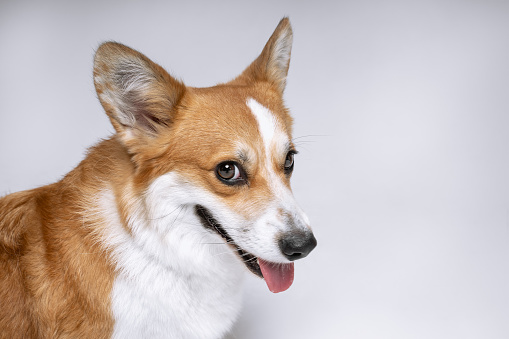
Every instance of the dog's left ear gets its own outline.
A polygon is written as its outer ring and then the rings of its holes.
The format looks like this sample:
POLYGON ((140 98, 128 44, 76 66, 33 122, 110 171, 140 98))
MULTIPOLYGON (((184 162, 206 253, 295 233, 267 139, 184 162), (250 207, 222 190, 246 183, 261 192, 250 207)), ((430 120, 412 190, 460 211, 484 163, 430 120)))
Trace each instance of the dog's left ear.
POLYGON ((136 153, 136 148, 158 134, 160 130, 170 125, 173 119, 178 105, 185 92, 186 88, 184 84, 170 76, 165 70, 142 54, 124 45, 113 42, 106 42, 99 47, 94 58, 94 82, 100 101, 111 121, 120 139, 132 153, 136 153))
POLYGON ((234 83, 251 83, 259 81, 270 83, 282 94, 285 89, 290 60, 293 37, 292 28, 289 20, 286 16, 280 22, 259 56, 239 77, 232 81, 234 83))

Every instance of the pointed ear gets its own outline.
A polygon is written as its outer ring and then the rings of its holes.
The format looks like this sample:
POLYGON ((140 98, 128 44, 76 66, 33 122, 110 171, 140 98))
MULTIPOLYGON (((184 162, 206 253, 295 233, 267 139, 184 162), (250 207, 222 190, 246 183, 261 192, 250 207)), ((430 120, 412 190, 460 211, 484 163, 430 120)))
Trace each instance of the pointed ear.
POLYGON ((288 72, 290 60, 293 37, 292 28, 289 20, 286 16, 280 22, 272 35, 266 44, 262 52, 256 60, 237 78, 232 82, 243 83, 252 83, 258 81, 264 81, 273 84, 282 95, 286 85, 286 79, 288 72))
POLYGON ((185 91, 185 85, 171 77, 164 69, 150 60, 142 54, 123 45, 113 42, 108 42, 101 45, 96 52, 94 60, 94 83, 100 101, 121 139, 126 143, 138 138, 156 136, 158 131, 171 123, 173 114, 185 91))

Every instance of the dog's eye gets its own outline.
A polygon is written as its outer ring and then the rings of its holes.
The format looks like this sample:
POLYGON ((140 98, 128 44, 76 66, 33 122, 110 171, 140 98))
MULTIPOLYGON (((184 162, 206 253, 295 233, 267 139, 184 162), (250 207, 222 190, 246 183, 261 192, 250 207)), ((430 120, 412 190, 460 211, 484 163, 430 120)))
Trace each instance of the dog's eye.
POLYGON ((238 165, 235 162, 230 161, 224 162, 219 164, 216 168, 216 174, 218 178, 222 181, 227 184, 233 185, 234 184, 238 184, 244 181, 244 177, 242 172, 238 165))
POLYGON ((294 152, 289 152, 286 157, 284 167, 284 169, 287 174, 291 173, 293 171, 294 163, 294 152))

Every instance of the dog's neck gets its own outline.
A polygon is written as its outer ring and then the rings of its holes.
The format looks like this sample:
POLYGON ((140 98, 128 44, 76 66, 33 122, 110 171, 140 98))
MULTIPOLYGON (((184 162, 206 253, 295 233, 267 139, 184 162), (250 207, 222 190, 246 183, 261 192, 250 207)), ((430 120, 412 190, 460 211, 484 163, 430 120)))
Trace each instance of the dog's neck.
MULTIPOLYGON (((97 177, 89 184, 83 200, 87 205, 87 215, 83 215, 86 227, 101 227, 93 231, 104 248, 111 254, 109 258, 117 271, 113 286, 112 305, 115 321, 115 336, 122 337, 144 332, 153 327, 154 338, 174 327, 173 322, 189 325, 177 327, 190 332, 175 334, 175 338, 189 337, 206 338, 220 337, 233 323, 241 307, 242 285, 245 268, 232 251, 217 234, 204 228, 195 212, 194 206, 190 204, 185 182, 181 182, 177 176, 171 173, 162 176, 142 191, 135 187, 132 174, 134 168, 126 154, 122 162, 109 165, 116 167, 113 172, 124 176, 108 180, 97 177), (174 305, 187 305, 185 313, 176 313, 174 305), (197 325, 192 319, 205 319, 197 325)), ((79 170, 84 171, 95 161, 108 161, 104 153, 121 151, 112 139, 93 149, 79 170)))

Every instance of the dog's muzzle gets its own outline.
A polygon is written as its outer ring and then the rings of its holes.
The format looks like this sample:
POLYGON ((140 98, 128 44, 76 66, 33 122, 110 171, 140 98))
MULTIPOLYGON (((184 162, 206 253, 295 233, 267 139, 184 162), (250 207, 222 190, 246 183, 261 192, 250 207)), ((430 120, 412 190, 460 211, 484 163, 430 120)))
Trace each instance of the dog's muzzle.
POLYGON ((291 261, 290 263, 274 263, 266 261, 253 255, 237 245, 225 229, 214 217, 208 209, 198 204, 195 208, 197 216, 200 218, 204 227, 213 231, 219 235, 224 239, 225 243, 232 247, 246 267, 253 273, 266 281, 267 285, 272 292, 276 293, 284 291, 290 287, 293 281, 294 275, 294 266, 293 261, 306 257, 316 246, 317 242, 313 234, 310 230, 296 229, 279 234, 278 239, 278 246, 284 257, 291 261))

